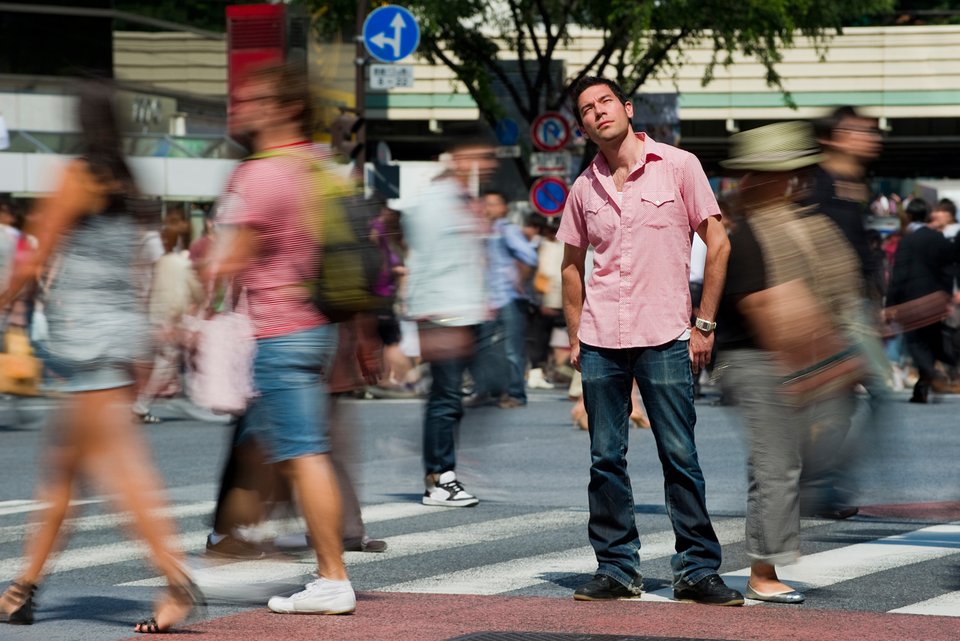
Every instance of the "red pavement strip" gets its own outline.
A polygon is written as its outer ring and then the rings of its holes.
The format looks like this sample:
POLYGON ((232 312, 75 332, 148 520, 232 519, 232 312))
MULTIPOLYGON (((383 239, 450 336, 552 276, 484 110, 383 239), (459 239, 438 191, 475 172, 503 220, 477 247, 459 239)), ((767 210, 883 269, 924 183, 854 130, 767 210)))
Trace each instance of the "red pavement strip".
POLYGON ((911 519, 918 520, 942 522, 960 521, 960 501, 947 501, 943 502, 932 502, 905 504, 892 504, 864 506, 860 508, 859 515, 864 516, 882 518, 911 519))
MULTIPOLYGON (((278 615, 263 609, 192 625, 164 635, 164 640, 245 641, 443 641, 479 631, 580 633, 748 641, 956 641, 960 636, 960 619, 948 617, 818 610, 807 607, 729 607, 631 602, 586 603, 556 598, 443 595, 398 593, 360 593, 355 615, 343 616, 278 615)), ((133 638, 143 641, 143 634, 133 638)))

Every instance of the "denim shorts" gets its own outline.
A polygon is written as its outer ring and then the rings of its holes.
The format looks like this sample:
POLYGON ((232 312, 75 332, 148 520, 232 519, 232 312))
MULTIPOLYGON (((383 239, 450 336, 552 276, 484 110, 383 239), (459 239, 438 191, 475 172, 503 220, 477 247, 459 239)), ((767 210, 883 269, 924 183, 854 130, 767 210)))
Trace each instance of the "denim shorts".
POLYGON ((251 403, 238 442, 253 437, 264 450, 267 461, 272 463, 329 452, 327 389, 325 380, 336 346, 336 327, 330 324, 281 336, 257 340, 257 350, 254 362, 254 382, 258 395, 251 403))

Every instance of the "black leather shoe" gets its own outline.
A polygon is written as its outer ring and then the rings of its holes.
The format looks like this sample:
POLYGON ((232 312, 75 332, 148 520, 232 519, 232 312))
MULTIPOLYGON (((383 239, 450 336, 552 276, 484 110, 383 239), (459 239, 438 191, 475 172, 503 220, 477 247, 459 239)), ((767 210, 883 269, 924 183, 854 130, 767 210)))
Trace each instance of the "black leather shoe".
POLYGON ((818 518, 833 520, 842 520, 850 518, 858 514, 859 508, 855 506, 836 506, 834 507, 830 507, 816 513, 815 516, 818 518))
POLYGON ((692 585, 681 579, 674 584, 674 599, 681 601, 693 602, 708 605, 731 606, 739 606, 744 604, 744 596, 737 591, 727 587, 718 574, 712 574, 692 585))
POLYGON ((387 547, 387 542, 383 540, 375 539, 365 536, 361 538, 344 539, 343 543, 344 551, 351 551, 375 553, 382 553, 386 551, 387 547))
POLYGON ((584 601, 629 599, 640 599, 642 592, 641 587, 637 586, 628 587, 605 575, 597 574, 589 581, 577 589, 574 594, 574 599, 584 601))

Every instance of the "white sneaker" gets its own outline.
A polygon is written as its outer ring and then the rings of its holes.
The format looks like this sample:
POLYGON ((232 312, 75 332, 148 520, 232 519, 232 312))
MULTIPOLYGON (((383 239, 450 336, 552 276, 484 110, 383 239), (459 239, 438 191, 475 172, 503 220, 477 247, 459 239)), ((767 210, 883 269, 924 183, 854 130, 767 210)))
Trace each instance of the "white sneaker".
POLYGON ((305 589, 288 597, 276 596, 270 598, 267 605, 270 610, 277 613, 316 614, 326 614, 330 615, 352 613, 356 606, 356 597, 349 580, 341 581, 334 581, 322 578, 306 583, 305 589))
POLYGON ((530 370, 529 370, 526 384, 529 389, 554 389, 554 385, 545 380, 544 374, 542 368, 535 368, 530 370))
POLYGON ((478 504, 479 500, 467 492, 456 478, 455 472, 451 470, 443 473, 438 476, 430 474, 426 478, 426 490, 422 499, 422 504, 430 506, 461 507, 469 507, 478 504))

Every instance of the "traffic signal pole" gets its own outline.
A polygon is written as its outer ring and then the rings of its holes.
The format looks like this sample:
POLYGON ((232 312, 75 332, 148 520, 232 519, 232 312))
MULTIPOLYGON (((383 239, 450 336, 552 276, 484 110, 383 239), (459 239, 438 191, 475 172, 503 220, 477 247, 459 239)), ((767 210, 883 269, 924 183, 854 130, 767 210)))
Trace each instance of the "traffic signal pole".
MULTIPOLYGON (((365 122, 365 76, 366 52, 363 40, 363 28, 368 9, 368 0, 357 0, 355 40, 356 53, 355 64, 355 105, 356 113, 361 122, 365 122)), ((355 158, 356 166, 362 180, 364 170, 366 143, 365 126, 361 126, 356 133, 356 140, 359 147, 359 151, 355 158)))

